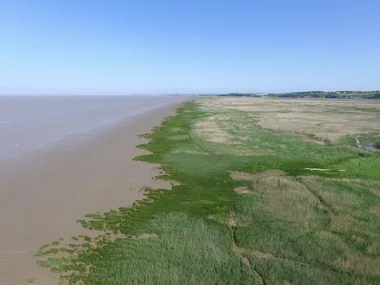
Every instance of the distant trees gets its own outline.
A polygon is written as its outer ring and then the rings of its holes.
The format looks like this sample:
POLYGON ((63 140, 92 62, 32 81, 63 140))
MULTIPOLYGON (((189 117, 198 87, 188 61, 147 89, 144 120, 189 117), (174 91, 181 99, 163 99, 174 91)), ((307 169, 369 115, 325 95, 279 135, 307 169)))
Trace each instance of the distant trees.
POLYGON ((271 93, 267 94, 259 93, 236 93, 220 94, 217 96, 223 96, 246 97, 264 97, 289 98, 318 98, 335 99, 333 98, 340 99, 351 99, 355 98, 370 99, 380 99, 380 91, 338 91, 334 92, 316 91, 306 91, 304 92, 300 92, 278 93, 271 93))
POLYGON ((367 98, 369 99, 380 99, 380 92, 378 92, 374 94, 371 96, 367 98))

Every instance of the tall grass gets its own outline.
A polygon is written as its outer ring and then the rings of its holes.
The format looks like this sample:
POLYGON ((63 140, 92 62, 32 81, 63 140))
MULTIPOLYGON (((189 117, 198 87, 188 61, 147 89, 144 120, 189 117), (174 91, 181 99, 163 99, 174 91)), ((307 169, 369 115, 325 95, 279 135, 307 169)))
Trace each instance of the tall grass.
POLYGON ((377 188, 380 178, 379 155, 343 145, 317 145, 303 142, 304 136, 300 134, 270 131, 259 127, 253 123, 252 116, 243 112, 232 111, 228 113, 229 119, 218 123, 221 129, 229 133, 229 141, 222 143, 209 142, 193 132, 196 122, 216 114, 207 112, 193 101, 184 105, 176 116, 168 118, 163 124, 144 136, 150 141, 146 144, 138 146, 151 152, 135 159, 142 161, 159 164, 164 172, 159 178, 179 182, 172 190, 158 189, 147 189, 146 199, 135 203, 132 207, 124 207, 105 213, 91 214, 79 222, 86 228, 102 230, 106 233, 94 239, 75 240, 65 248, 54 244, 40 250, 41 265, 62 273, 63 277, 72 284, 213 284, 379 284, 380 280, 376 265, 380 268, 379 221, 380 214, 377 188), (245 171, 249 180, 237 180, 230 177, 233 171, 245 171), (236 187, 245 187, 242 196, 233 192, 236 187), (329 169, 325 171, 312 172, 306 169, 311 167, 329 169))
POLYGON ((280 180, 276 177, 261 177, 258 184, 254 179, 251 192, 243 194, 234 205, 234 212, 239 216, 250 217, 250 223, 236 227, 235 238, 237 246, 245 249, 250 259, 259 265, 257 269, 264 279, 269 280, 275 284, 282 284, 289 281, 289 277, 297 284, 376 284, 380 279, 380 198, 370 192, 367 183, 311 177, 298 178, 284 177, 280 180))
POLYGON ((107 284, 111 285, 130 284, 165 285, 176 284, 203 285, 214 284, 256 284, 248 266, 242 266, 238 257, 230 251, 232 242, 231 237, 215 225, 206 224, 202 219, 193 217, 178 213, 159 216, 149 223, 144 231, 157 233, 158 237, 129 239, 120 239, 109 245, 95 250, 89 258, 97 261, 90 270, 90 274, 83 280, 85 284, 107 284))

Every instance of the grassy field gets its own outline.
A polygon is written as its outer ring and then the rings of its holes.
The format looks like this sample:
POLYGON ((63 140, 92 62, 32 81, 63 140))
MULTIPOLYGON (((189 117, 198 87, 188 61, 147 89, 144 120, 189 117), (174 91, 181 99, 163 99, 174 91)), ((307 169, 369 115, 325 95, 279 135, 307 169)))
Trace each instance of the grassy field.
POLYGON ((37 254, 39 264, 61 274, 63 283, 111 285, 132 284, 261 284, 266 285, 273 284, 380 284, 380 156, 378 152, 365 150, 366 145, 375 145, 379 141, 380 125, 380 104, 362 102, 352 106, 341 101, 295 100, 268 100, 240 98, 202 99, 185 104, 174 117, 168 118, 163 124, 144 136, 149 139, 149 143, 138 146, 151 152, 135 159, 160 165, 163 174, 158 178, 177 182, 171 190, 159 189, 146 189, 146 199, 136 203, 130 208, 115 209, 107 213, 93 213, 80 222, 85 227, 100 231, 100 235, 93 237, 80 236, 54 242, 41 248, 37 254))

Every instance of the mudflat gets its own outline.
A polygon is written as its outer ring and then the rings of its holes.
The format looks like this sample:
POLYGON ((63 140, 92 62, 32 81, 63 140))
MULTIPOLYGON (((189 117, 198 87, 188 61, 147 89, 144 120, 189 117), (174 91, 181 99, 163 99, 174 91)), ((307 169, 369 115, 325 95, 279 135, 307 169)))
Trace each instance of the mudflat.
POLYGON ((103 212, 122 206, 126 206, 143 197, 141 187, 171 187, 168 182, 151 180, 159 172, 151 165, 146 163, 134 161, 134 157, 144 152, 135 147, 145 141, 137 136, 150 131, 151 127, 160 124, 164 117, 169 116, 173 113, 177 105, 173 104, 134 117, 80 144, 65 144, 23 159, 19 161, 0 165, 0 285, 21 284, 57 284, 58 280, 54 274, 38 266, 34 255, 40 246, 53 240, 80 234, 88 234, 88 231, 76 222, 86 214, 99 211, 103 212))

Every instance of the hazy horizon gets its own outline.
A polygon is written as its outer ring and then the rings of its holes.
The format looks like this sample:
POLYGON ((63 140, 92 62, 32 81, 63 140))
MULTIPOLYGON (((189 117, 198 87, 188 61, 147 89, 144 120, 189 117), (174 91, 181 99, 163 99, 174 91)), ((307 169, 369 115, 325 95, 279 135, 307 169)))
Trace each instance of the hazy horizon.
POLYGON ((234 91, 222 93, 200 93, 202 92, 196 93, 161 93, 153 94, 155 93, 147 94, 142 93, 138 94, 114 94, 105 92, 100 94, 0 94, 0 97, 10 97, 14 96, 23 97, 44 97, 48 96, 63 97, 67 96, 72 97, 78 96, 88 97, 94 96, 95 97, 102 97, 106 96, 113 97, 120 97, 124 96, 128 97, 139 96, 152 96, 156 97, 163 96, 188 96, 211 95, 216 95, 231 94, 235 93, 240 94, 282 94, 286 93, 309 92, 345 92, 349 91, 358 92, 380 92, 380 90, 355 90, 341 89, 339 90, 302 90, 282 92, 252 92, 254 91, 238 92, 234 91))

